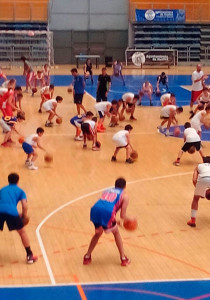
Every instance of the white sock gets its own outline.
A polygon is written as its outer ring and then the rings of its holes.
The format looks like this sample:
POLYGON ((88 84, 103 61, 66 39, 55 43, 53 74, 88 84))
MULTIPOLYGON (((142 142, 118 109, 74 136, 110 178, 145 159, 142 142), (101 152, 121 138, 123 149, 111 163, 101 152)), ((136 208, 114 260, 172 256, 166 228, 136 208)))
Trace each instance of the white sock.
POLYGON ((193 209, 191 209, 191 216, 192 218, 196 218, 197 212, 197 210, 193 209))

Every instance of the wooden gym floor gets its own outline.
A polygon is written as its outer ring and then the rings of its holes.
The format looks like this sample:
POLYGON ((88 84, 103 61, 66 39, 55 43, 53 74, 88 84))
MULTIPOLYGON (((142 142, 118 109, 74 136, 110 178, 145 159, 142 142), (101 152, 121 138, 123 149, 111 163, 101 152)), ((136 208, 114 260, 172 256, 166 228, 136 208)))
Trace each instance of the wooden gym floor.
MULTIPOLYGON (((125 154, 123 150, 119 153, 118 162, 113 164, 110 160, 115 147, 112 142, 112 135, 129 123, 128 118, 116 128, 107 128, 106 133, 98 134, 102 145, 100 152, 92 152, 90 143, 87 150, 82 150, 82 143, 73 141, 75 131, 68 121, 76 113, 71 94, 68 94, 65 87, 55 87, 55 95, 60 95, 65 99, 58 107, 58 112, 63 118, 63 123, 52 128, 45 128, 42 144, 47 150, 53 153, 54 161, 48 166, 44 161, 44 153, 38 149, 37 171, 31 171, 24 167, 25 155, 18 141, 18 136, 14 134, 15 146, 8 148, 1 148, 0 166, 1 172, 1 186, 7 185, 7 177, 10 172, 18 172, 20 176, 20 186, 26 191, 28 199, 30 222, 27 228, 33 250, 39 257, 38 262, 32 265, 25 264, 25 251, 16 232, 9 233, 6 227, 1 235, 0 252, 0 285, 50 284, 55 283, 93 282, 134 281, 171 279, 210 278, 209 246, 210 221, 208 200, 200 200, 196 229, 185 225, 190 217, 190 206, 193 195, 192 174, 197 163, 201 162, 198 154, 183 156, 180 167, 174 167, 173 163, 184 140, 158 134, 156 128, 160 122, 159 117, 160 107, 136 107, 137 121, 132 122, 133 130, 131 134, 132 143, 140 158, 132 165, 124 164, 125 154), (131 233, 121 229, 126 255, 131 259, 131 265, 125 268, 121 268, 118 252, 111 234, 104 234, 92 255, 92 265, 83 266, 82 261, 94 229, 89 220, 90 208, 99 197, 103 189, 112 186, 118 176, 124 176, 127 181, 127 189, 130 199, 128 215, 137 217, 139 225, 138 229, 131 233)), ((44 126, 47 117, 46 113, 38 114, 40 98, 38 93, 33 97, 29 94, 24 94, 23 109, 26 113, 26 121, 19 127, 23 136, 34 133, 37 127, 44 126)), ((167 74, 191 74, 195 67, 179 67, 165 70, 167 74)), ((127 68, 124 74, 159 74, 161 70, 135 70, 127 68)), ((52 70, 52 74, 69 74, 70 66, 60 66, 52 70)), ((94 99, 86 94, 83 102, 87 109, 93 110, 94 99)), ((189 119, 188 106, 183 114, 178 117, 180 125, 189 119)), ((210 155, 209 142, 203 142, 205 155, 210 155)), ((13 75, 21 74, 21 68, 6 72, 13 75)), ((104 124, 108 125, 107 118, 104 124)))

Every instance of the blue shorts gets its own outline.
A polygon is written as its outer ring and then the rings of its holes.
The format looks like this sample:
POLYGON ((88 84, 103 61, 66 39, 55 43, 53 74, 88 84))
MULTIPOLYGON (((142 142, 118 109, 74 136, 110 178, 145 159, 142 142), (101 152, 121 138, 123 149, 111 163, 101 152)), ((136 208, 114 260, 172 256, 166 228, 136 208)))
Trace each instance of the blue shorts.
POLYGON ((25 142, 23 142, 22 147, 24 151, 26 154, 30 154, 34 152, 34 151, 33 147, 29 144, 25 142))

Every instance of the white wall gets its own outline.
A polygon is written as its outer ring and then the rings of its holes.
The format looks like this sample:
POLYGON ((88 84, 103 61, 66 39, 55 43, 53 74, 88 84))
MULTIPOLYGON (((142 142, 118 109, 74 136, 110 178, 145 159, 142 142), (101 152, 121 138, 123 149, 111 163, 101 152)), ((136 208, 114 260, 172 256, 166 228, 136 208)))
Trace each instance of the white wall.
POLYGON ((128 0, 50 0, 49 8, 50 10, 50 20, 49 22, 50 30, 72 30, 76 31, 99 30, 128 30, 128 0))

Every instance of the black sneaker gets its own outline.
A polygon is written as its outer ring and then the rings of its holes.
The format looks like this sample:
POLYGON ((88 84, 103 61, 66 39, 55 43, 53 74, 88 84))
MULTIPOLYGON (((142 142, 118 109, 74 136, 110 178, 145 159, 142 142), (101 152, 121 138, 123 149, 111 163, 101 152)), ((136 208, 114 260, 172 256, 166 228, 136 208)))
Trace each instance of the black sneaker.
POLYGON ((53 123, 51 122, 48 123, 47 121, 45 124, 45 127, 53 127, 53 123))
POLYGON ((37 111, 40 113, 42 113, 42 110, 40 109, 37 111))
POLYGON ((153 106, 153 103, 150 103, 150 106, 153 106))
POLYGON ((125 162, 131 164, 134 162, 130 157, 128 160, 127 158, 125 162))
POLYGON ((86 149, 87 148, 87 144, 83 144, 83 149, 86 149))
POLYGON ((111 161, 116 161, 117 160, 115 156, 112 156, 111 161))

